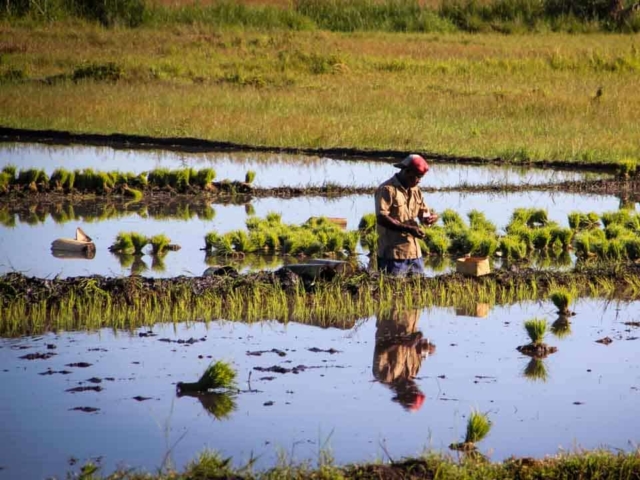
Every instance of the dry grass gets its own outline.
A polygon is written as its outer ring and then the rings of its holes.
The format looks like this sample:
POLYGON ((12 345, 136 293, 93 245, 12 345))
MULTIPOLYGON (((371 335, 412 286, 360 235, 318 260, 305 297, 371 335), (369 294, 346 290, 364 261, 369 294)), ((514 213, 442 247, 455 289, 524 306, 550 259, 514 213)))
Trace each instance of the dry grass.
POLYGON ((633 44, 640 36, 555 34, 519 36, 448 34, 337 34, 325 32, 256 32, 212 31, 204 27, 168 27, 164 29, 107 30, 87 25, 22 28, 1 24, 0 49, 6 52, 0 70, 23 69, 30 81, 3 83, 0 92, 0 125, 80 131, 189 136, 259 145, 413 150, 461 155, 499 156, 516 160, 555 159, 606 162, 626 157, 640 158, 640 133, 637 128, 637 113, 640 109, 640 92, 636 87, 640 56, 633 44), (115 84, 94 82, 45 84, 34 80, 71 72, 89 60, 97 63, 116 62, 123 69, 124 79, 115 84), (603 97, 593 100, 599 86, 603 97))

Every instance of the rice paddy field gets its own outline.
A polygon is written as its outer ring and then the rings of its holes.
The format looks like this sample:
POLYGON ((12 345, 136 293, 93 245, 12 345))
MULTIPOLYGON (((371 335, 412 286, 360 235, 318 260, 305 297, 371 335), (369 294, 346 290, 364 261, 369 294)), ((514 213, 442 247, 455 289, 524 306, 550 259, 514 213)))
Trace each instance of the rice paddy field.
POLYGON ((633 1, 427 0, 286 0, 206 1, 18 2, 0 4, 0 382, 0 479, 351 478, 640 478, 640 280, 640 222, 637 165, 640 158, 640 13, 633 1), (374 192, 407 153, 422 153, 432 166, 420 185, 428 206, 441 217, 420 242, 426 273, 406 278, 389 277, 377 271, 374 192), (479 277, 459 272, 459 258, 484 258, 490 273, 479 277))

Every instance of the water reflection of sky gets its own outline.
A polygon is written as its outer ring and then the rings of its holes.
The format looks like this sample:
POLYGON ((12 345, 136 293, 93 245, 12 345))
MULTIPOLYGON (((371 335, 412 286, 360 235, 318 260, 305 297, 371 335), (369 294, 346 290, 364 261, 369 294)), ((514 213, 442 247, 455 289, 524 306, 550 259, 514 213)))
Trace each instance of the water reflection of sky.
MULTIPOLYGON (((217 179, 243 180, 247 171, 252 170, 256 172, 255 186, 266 187, 335 184, 346 186, 372 187, 387 179, 396 171, 390 164, 377 161, 345 161, 311 156, 246 153, 186 153, 166 151, 134 150, 122 150, 103 147, 69 146, 62 147, 33 144, 0 144, 0 168, 13 163, 19 168, 42 168, 50 175, 54 169, 63 167, 69 170, 91 168, 103 171, 117 170, 137 173, 158 168, 169 168, 192 167, 197 168, 212 167, 217 171, 217 179)), ((432 162, 432 168, 427 178, 429 186, 438 188, 464 185, 507 184, 525 185, 595 178, 595 174, 516 167, 469 166, 432 162)))
POLYGON ((547 371, 546 383, 522 375, 529 360, 515 350, 527 341, 522 322, 534 316, 555 320, 554 307, 546 302, 491 308, 483 318, 457 315, 455 308, 421 311, 416 329, 436 345, 436 352, 423 360, 414 382, 425 397, 422 407, 411 412, 392 400, 393 389, 373 379, 376 318, 365 319, 348 330, 266 322, 249 325, 226 322, 157 325, 153 329, 159 336, 140 338, 137 333, 103 330, 92 333, 57 333, 34 338, 0 339, 0 380, 0 421, 3 426, 3 447, 0 451, 0 479, 63 477, 71 457, 84 461, 100 455, 107 474, 118 465, 155 471, 167 453, 179 469, 205 448, 216 449, 240 466, 254 456, 259 470, 274 465, 281 450, 292 460, 317 462, 320 444, 330 449, 338 464, 387 458, 385 451, 395 459, 418 454, 429 448, 446 452, 449 444, 463 439, 468 413, 473 409, 487 412, 494 425, 489 435, 478 447, 495 461, 514 455, 540 457, 563 449, 605 447, 632 451, 638 440, 636 416, 640 413, 640 367, 637 350, 639 331, 623 323, 640 318, 640 303, 622 304, 586 299, 577 301, 570 334, 562 339, 549 335, 546 342, 560 350, 543 361, 547 371), (175 382, 196 380, 211 360, 230 360, 238 371, 240 388, 247 389, 250 372, 253 393, 242 393, 236 398, 237 408, 227 420, 217 420, 206 412, 196 398, 175 398, 175 382), (252 368, 278 365, 288 368, 298 365, 321 367, 294 374, 260 373, 252 368), (91 377, 102 378, 103 392, 65 393, 91 377), (28 353, 50 351, 58 354, 47 360, 24 360, 17 358, 28 353), (159 338, 184 339, 207 337, 191 346, 160 342, 159 338), (287 352, 283 358, 271 353, 250 357, 247 352, 274 348, 287 352), (49 369, 73 371, 70 375, 37 375, 49 369), (101 409, 91 414, 69 410, 82 405, 101 409), (309 352, 311 347, 340 350, 335 354, 309 352), (606 335, 615 341, 607 347, 594 341, 606 335), (93 364, 87 368, 65 367, 80 360, 93 364), (139 395, 152 398, 141 403, 132 398, 139 395), (55 350, 46 350, 46 343, 58 346, 55 350))
MULTIPOLYGON (((107 251, 114 240, 120 231, 136 231, 149 236, 165 234, 182 247, 180 251, 167 253, 163 271, 151 270, 151 256, 142 257, 149 268, 143 275, 167 277, 179 275, 200 275, 207 266, 205 262, 204 237, 210 231, 225 232, 244 228, 247 215, 244 206, 211 204, 217 214, 211 222, 195 218, 188 220, 144 218, 136 214, 115 219, 89 222, 80 221, 56 224, 49 215, 44 223, 32 226, 19 222, 12 229, 0 225, 0 273, 19 271, 38 277, 59 275, 63 277, 94 274, 113 275, 125 275, 131 272, 129 267, 122 267, 117 258, 107 251), (97 252, 93 260, 53 258, 50 251, 51 242, 58 238, 72 238, 78 225, 95 241, 97 252)), ((513 210, 520 207, 547 208, 550 219, 568 226, 567 215, 573 210, 602 213, 619 209, 619 199, 613 196, 604 196, 541 192, 526 192, 498 195, 482 193, 465 194, 457 192, 444 192, 424 195, 427 201, 438 213, 449 207, 464 215, 474 209, 480 210, 501 229, 506 225, 513 210)), ((348 230, 356 229, 361 216, 374 211, 372 196, 356 195, 327 200, 320 197, 305 197, 289 199, 267 198, 255 200, 252 204, 258 217, 264 217, 270 212, 282 213, 283 222, 299 224, 314 216, 345 217, 348 230)))

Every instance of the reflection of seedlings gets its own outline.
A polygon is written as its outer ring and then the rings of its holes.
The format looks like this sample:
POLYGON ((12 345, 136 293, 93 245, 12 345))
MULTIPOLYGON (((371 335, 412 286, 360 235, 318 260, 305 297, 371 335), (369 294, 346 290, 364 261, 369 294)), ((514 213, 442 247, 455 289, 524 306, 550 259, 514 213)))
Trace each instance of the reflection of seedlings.
POLYGON ((131 232, 130 235, 134 250, 134 254, 138 255, 143 253, 142 251, 145 246, 149 243, 149 239, 144 235, 140 233, 136 232, 131 232))
POLYGON ((545 319, 534 318, 529 320, 525 321, 524 326, 531 340, 531 343, 526 345, 517 347, 517 350, 526 355, 538 357, 544 357, 549 354, 553 353, 557 351, 556 347, 547 346, 543 341, 547 330, 547 323, 545 319))
POLYGON ((558 309, 558 313, 562 315, 573 315, 574 313, 569 310, 569 306, 573 303, 574 297, 572 292, 565 288, 560 288, 553 290, 550 294, 550 298, 552 302, 556 307, 558 309))
POLYGON ((252 170, 250 170, 246 172, 245 179, 245 183, 250 184, 254 181, 256 176, 256 172, 252 170))
POLYGON ((128 187, 127 186, 124 190, 124 195, 127 197, 133 198, 134 201, 138 201, 142 199, 143 197, 143 192, 139 190, 128 187))
POLYGON ((245 212, 247 215, 248 216, 254 216, 255 214, 255 210, 254 206, 250 203, 246 203, 248 204, 245 204, 245 212))
POLYGON ((154 255, 152 257, 152 262, 151 267, 153 271, 158 272, 163 272, 167 269, 166 268, 164 261, 165 255, 166 257, 166 252, 163 252, 165 253, 154 255))
POLYGON ((560 338, 564 338, 571 334, 571 324, 569 321, 567 316, 560 315, 556 321, 552 324, 550 330, 556 337, 560 338))
POLYGON ((449 448, 455 450, 460 450, 464 451, 476 449, 476 443, 484 439, 488 434, 491 428, 491 422, 488 418, 488 415, 474 410, 472 411, 468 420, 466 434, 464 442, 458 443, 452 443, 449 448))
POLYGON ((206 392, 210 390, 223 389, 227 390, 236 388, 236 380, 237 372, 228 363, 221 361, 216 361, 207 368, 201 377, 197 382, 190 383, 186 382, 178 382, 177 387, 178 393, 193 392, 206 392))
POLYGON ((548 375, 547 369, 545 364, 542 359, 534 357, 528 363, 524 370, 523 375, 528 379, 533 381, 537 381, 546 382, 548 375))
POLYGON ((234 396, 225 392, 211 392, 207 393, 191 392, 179 392, 177 396, 188 396, 197 398, 206 411, 210 414, 217 420, 222 420, 227 418, 238 408, 234 396))
POLYGON ((133 263, 136 257, 134 255, 125 253, 119 253, 113 252, 113 254, 118 260, 122 268, 129 268, 133 263))
POLYGON ((134 259, 132 264, 131 265, 131 273, 135 275, 138 275, 148 270, 148 268, 147 264, 143 261, 141 256, 135 255, 137 256, 133 256, 134 259))

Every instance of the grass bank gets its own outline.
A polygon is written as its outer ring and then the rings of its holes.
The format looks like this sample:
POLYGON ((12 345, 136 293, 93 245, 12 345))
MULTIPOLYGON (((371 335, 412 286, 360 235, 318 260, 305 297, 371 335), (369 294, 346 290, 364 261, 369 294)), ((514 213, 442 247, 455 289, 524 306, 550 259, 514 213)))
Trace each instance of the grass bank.
POLYGON ((640 66, 639 35, 602 34, 574 35, 556 33, 521 35, 442 33, 427 34, 236 29, 220 28, 201 23, 137 28, 107 28, 74 20, 50 23, 0 22, 0 126, 109 134, 115 132, 156 137, 188 137, 247 145, 292 148, 353 148, 367 150, 412 151, 522 163, 551 161, 607 164, 640 159, 640 133, 636 116, 640 106, 640 91, 635 87, 640 66))
POLYGON ((640 299, 640 283, 636 266, 610 265, 584 266, 569 272, 554 272, 526 269, 517 272, 497 271, 484 277, 470 278, 455 274, 446 274, 432 278, 414 277, 405 279, 364 272, 338 276, 329 281, 305 282, 285 270, 236 275, 158 279, 139 277, 110 278, 98 276, 63 279, 37 279, 14 273, 0 276, 0 337, 14 337, 61 330, 91 330, 108 327, 122 329, 132 329, 160 322, 205 321, 220 319, 248 322, 273 319, 283 322, 291 321, 325 327, 351 328, 358 319, 369 317, 382 310, 398 307, 410 308, 443 307, 475 307, 478 302, 493 305, 510 305, 518 302, 547 299, 550 293, 564 286, 576 296, 609 298, 632 301, 640 299))
POLYGON ((418 478, 429 479, 442 478, 459 480, 486 479, 519 479, 523 480, 544 479, 584 480, 633 479, 640 479, 640 452, 614 453, 603 450, 565 453, 540 459, 524 458, 511 458, 502 462, 490 462, 474 451, 457 461, 450 457, 437 454, 426 454, 421 457, 386 463, 355 464, 342 467, 334 466, 328 455, 321 456, 318 466, 288 464, 285 460, 281 465, 262 472, 254 472, 250 465, 244 468, 234 468, 230 466, 230 461, 213 452, 206 452, 187 466, 183 472, 172 471, 165 473, 152 474, 138 473, 127 470, 104 476, 99 475, 99 469, 94 463, 83 466, 84 476, 78 478, 107 479, 153 480, 186 479, 236 479, 240 480, 269 479, 414 479, 418 478))

